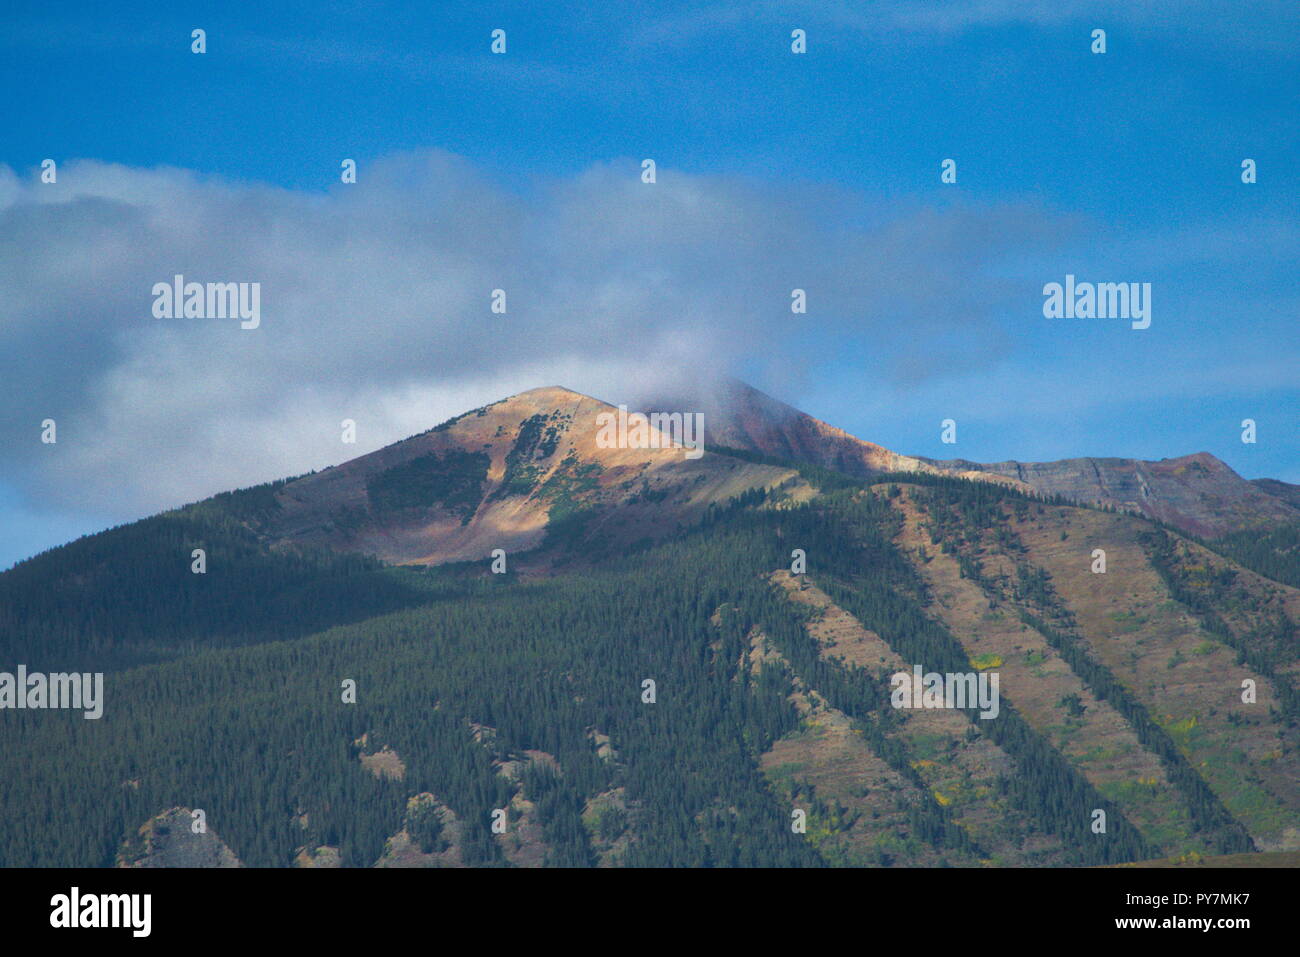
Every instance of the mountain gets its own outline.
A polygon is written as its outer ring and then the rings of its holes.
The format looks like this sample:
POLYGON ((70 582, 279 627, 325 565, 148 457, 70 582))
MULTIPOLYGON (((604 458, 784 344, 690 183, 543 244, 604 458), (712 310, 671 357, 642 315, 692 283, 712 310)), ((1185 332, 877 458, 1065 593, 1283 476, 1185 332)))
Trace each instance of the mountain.
POLYGON ((1003 462, 984 465, 963 460, 925 461, 937 468, 969 475, 975 473, 1012 479, 1045 496, 1058 495, 1075 502, 1107 506, 1140 514, 1198 536, 1213 537, 1276 523, 1300 523, 1300 506, 1270 491, 1271 486, 1245 480, 1215 456, 1202 452, 1180 457, 1153 461, 1113 458, 1081 458, 1042 463, 1003 462))
POLYGON ((1046 464, 942 462, 901 455, 835 428, 733 379, 689 397, 645 406, 644 411, 703 413, 705 453, 693 459, 669 436, 656 432, 647 447, 601 447, 599 422, 620 410, 597 399, 559 387, 533 389, 458 416, 420 434, 330 468, 239 495, 261 497, 258 509, 241 512, 240 521, 258 542, 278 548, 315 548, 342 555, 362 554, 389 564, 436 564, 483 560, 500 548, 510 556, 525 555, 523 571, 553 560, 538 547, 563 540, 584 540, 590 558, 663 539, 697 523, 708 511, 746 493, 791 484, 810 494, 812 486, 794 467, 801 462, 860 480, 909 473, 984 481, 1031 493, 1139 513, 1199 536, 1216 536, 1266 523, 1283 524, 1300 520, 1300 511, 1266 488, 1247 482, 1208 453, 1155 463, 1118 459, 1080 459, 1046 464))
MULTIPOLYGON (((35 707, 0 711, 0 865, 493 866, 1076 866, 1295 853, 1300 847, 1300 541, 1284 521, 1204 542, 1129 510, 1071 502, 1036 494, 1033 474, 912 460, 840 432, 750 389, 731 387, 705 411, 705 453, 696 459, 662 432, 640 447, 605 447, 599 418, 619 410, 559 387, 521 393, 322 472, 228 493, 67 544, 0 573, 0 697, 14 672, 105 671, 102 718, 35 707), (998 681, 999 707, 898 707, 893 676, 921 672, 998 681), (209 827, 206 841, 178 840, 177 829, 201 809, 209 827)), ((1237 496, 1232 477, 1194 456, 1204 470, 1141 471, 1153 500, 1189 511, 1210 479, 1237 496)))
POLYGON ((863 479, 887 472, 920 472, 1002 483, 1047 497, 1058 496, 1077 503, 1110 507, 1147 516, 1199 537, 1214 537, 1271 524, 1300 522, 1300 488, 1272 480, 1246 481, 1220 460, 1206 452, 1154 462, 1117 458, 1077 458, 1044 463, 1005 462, 986 464, 961 459, 939 460, 898 454, 829 425, 740 382, 729 380, 710 385, 698 385, 658 399, 647 408, 698 409, 704 411, 707 437, 713 445, 742 449, 785 460, 813 463, 863 479))
POLYGON ((457 417, 429 431, 332 468, 285 483, 276 490, 274 511, 256 530, 272 542, 327 546, 336 551, 359 551, 392 563, 438 563, 484 559, 497 547, 511 553, 528 551, 559 534, 596 537, 609 549, 661 538, 698 521, 708 508, 753 489, 765 489, 799 478, 796 470, 710 455, 690 459, 671 437, 655 430, 650 447, 601 448, 599 416, 619 414, 613 406, 557 386, 527 391, 457 417))
POLYGON ((1273 497, 1281 500, 1295 507, 1300 509, 1300 486, 1272 479, 1258 479, 1251 482, 1256 486, 1273 497))
POLYGON ((736 379, 725 379, 712 383, 697 383, 641 405, 644 410, 661 409, 700 411, 704 417, 706 442, 710 447, 748 451, 784 461, 810 463, 857 478, 867 478, 890 472, 918 472, 926 474, 954 474, 960 477, 985 478, 974 469, 968 476, 961 469, 939 467, 919 458, 898 454, 874 443, 865 441, 800 411, 736 379))
POLYGON ((692 458, 657 431, 642 448, 600 447, 598 417, 619 411, 595 399, 557 387, 535 389, 462 414, 421 434, 316 473, 228 493, 78 541, 22 563, 0 576, 0 632, 15 653, 53 655, 70 667, 111 658, 116 665, 168 658, 180 648, 254 643, 265 639, 269 621, 281 635, 305 634, 330 624, 359 620, 424 599, 421 589, 381 571, 384 565, 432 565, 485 560, 501 548, 511 574, 547 574, 555 561, 594 563, 678 534, 732 501, 785 485, 794 496, 811 494, 811 487, 794 468, 710 454, 692 458), (213 572, 194 577, 189 566, 194 549, 202 549, 213 572))

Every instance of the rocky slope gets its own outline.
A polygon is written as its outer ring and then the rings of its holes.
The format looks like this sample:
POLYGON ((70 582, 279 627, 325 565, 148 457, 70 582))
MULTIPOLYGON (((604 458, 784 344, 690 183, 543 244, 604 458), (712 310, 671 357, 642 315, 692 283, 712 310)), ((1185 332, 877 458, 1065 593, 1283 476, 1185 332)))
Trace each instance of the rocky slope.
POLYGON ((117 866, 125 868, 233 868, 242 866, 239 860, 215 833, 205 829, 196 833, 191 809, 175 806, 157 815, 142 825, 132 838, 124 842, 117 857, 117 866))
POLYGON ((860 478, 870 478, 883 472, 946 473, 972 479, 994 481, 1043 495, 1060 495, 1073 502, 1109 506, 1163 521, 1185 532, 1209 538, 1265 524, 1300 522, 1300 488, 1272 480, 1247 481, 1216 457, 1206 452, 1156 462, 1117 458, 1079 458, 1041 463, 1011 461, 985 464, 961 459, 936 460, 899 454, 833 427, 738 381, 727 380, 712 386, 694 386, 654 402, 649 408, 703 410, 708 443, 731 447, 782 459, 812 463, 860 478))
POLYGON ((1013 479, 1044 495, 1060 495, 1076 503, 1104 505, 1144 515, 1198 536, 1213 537, 1259 525, 1300 521, 1300 508, 1269 491, 1270 486, 1247 481, 1211 453, 1203 452, 1156 461, 1115 458, 1081 458, 1042 463, 1006 462, 983 464, 962 460, 930 461, 930 465, 947 470, 1013 479))
MULTIPOLYGON (((740 381, 728 379, 709 385, 700 385, 642 404, 644 410, 690 410, 704 413, 706 446, 738 449, 793 462, 807 462, 859 478, 868 478, 887 472, 915 472, 936 473, 962 470, 944 468, 920 458, 899 454, 874 443, 860 439, 845 431, 804 413, 740 381)), ((973 472, 969 477, 984 477, 973 472)))
POLYGON ((278 509, 261 532, 276 542, 323 545, 342 551, 360 551, 393 563, 437 563, 485 559, 498 547, 511 554, 537 547, 551 534, 600 534, 608 546, 660 538, 698 520, 711 504, 721 504, 746 491, 798 480, 796 471, 708 454, 693 459, 666 434, 654 432, 650 448, 602 448, 599 415, 617 415, 617 409, 590 397, 555 387, 534 389, 465 414, 431 430, 324 471, 288 482, 275 493, 278 509))

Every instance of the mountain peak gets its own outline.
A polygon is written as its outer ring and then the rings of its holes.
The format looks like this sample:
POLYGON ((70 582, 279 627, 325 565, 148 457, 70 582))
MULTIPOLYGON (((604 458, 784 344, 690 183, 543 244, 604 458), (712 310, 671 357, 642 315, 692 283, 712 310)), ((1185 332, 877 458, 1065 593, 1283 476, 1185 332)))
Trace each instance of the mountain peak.
POLYGON ((560 385, 526 390, 455 417, 427 431, 325 471, 291 481, 275 492, 279 507, 268 533, 274 540, 324 545, 337 550, 365 552, 394 563, 433 563, 483 559, 498 547, 512 554, 536 548, 561 522, 564 534, 580 534, 583 523, 599 521, 613 506, 619 512, 616 527, 603 527, 602 538, 615 545, 662 537, 698 520, 711 505, 797 477, 794 470, 707 455, 690 458, 677 437, 652 429, 648 443, 603 441, 601 414, 615 411, 612 405, 560 385))
POLYGON ((899 454, 811 416, 739 380, 728 377, 711 383, 694 382, 682 387, 673 396, 662 396, 644 408, 703 411, 706 442, 708 446, 740 449, 794 462, 807 462, 866 479, 883 472, 903 471, 938 472, 920 459, 899 454))
POLYGON ((521 399, 540 402, 574 402, 584 400, 604 403, 595 398, 560 385, 551 385, 532 388, 515 394, 502 401, 521 399))

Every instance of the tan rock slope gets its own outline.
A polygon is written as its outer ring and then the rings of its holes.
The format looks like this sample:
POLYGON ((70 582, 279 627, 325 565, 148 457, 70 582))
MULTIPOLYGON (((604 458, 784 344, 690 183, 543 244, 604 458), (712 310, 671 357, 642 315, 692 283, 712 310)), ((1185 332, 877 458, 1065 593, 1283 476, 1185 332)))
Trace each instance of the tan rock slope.
POLYGON ((424 433, 334 467, 287 483, 275 493, 281 509, 265 531, 275 540, 366 552, 390 562, 427 564, 485 559, 498 547, 512 555, 542 545, 549 531, 599 534, 607 544, 661 538, 697 521, 711 503, 721 504, 746 491, 798 479, 795 471, 708 454, 693 459, 667 435, 655 431, 649 448, 601 448, 599 415, 619 410, 596 399, 558 387, 533 389, 465 414, 424 433))

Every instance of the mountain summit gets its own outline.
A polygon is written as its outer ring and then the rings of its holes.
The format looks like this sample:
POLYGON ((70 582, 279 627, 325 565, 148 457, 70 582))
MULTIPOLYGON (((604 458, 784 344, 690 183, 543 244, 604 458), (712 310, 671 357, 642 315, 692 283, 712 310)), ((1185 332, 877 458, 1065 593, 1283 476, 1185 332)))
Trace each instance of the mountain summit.
POLYGON ((1156 519, 1198 536, 1217 536, 1263 524, 1300 520, 1300 507, 1243 478, 1208 452, 1155 463, 1115 458, 1080 458, 1048 463, 941 461, 903 455, 849 434, 734 379, 689 394, 642 405, 643 413, 703 414, 705 455, 693 459, 667 435, 656 434, 644 448, 600 441, 602 416, 617 417, 621 410, 598 399, 560 387, 536 388, 465 413, 428 431, 329 469, 286 482, 275 491, 275 508, 258 532, 276 543, 326 546, 335 551, 367 553, 390 563, 434 564, 484 559, 497 547, 515 554, 560 538, 598 540, 608 549, 656 540, 697 522, 705 512, 749 491, 802 482, 795 466, 806 463, 862 480, 896 472, 949 476, 994 483, 1082 504, 1106 506, 1156 519))
POLYGON ((745 492, 798 478, 796 470, 707 454, 693 460, 666 435, 655 435, 650 447, 601 447, 601 416, 618 417, 619 410, 597 399, 556 386, 527 391, 460 415, 430 430, 324 471, 287 482, 275 492, 278 507, 261 532, 274 540, 364 552, 390 562, 430 564, 486 558, 497 547, 512 553, 534 549, 550 536, 600 534, 610 547, 657 539, 696 521, 710 507, 745 492))

